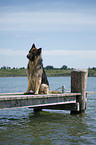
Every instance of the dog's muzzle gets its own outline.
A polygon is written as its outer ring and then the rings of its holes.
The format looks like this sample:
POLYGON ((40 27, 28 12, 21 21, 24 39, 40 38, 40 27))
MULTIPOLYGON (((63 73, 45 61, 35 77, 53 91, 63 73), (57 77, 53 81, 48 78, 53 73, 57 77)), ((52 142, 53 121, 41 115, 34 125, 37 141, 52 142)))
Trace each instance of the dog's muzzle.
POLYGON ((30 54, 29 55, 28 53, 27 58, 30 59, 30 54))
POLYGON ((27 58, 30 59, 32 61, 34 61, 35 57, 29 54, 28 53, 27 58))

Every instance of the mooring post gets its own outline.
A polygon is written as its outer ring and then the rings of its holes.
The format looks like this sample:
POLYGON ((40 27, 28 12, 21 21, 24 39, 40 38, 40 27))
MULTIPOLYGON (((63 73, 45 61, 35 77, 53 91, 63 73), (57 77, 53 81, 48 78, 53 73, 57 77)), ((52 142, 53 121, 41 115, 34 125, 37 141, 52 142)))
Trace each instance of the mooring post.
POLYGON ((86 88, 87 82, 88 70, 75 70, 71 72, 71 92, 74 93, 81 93, 81 95, 76 97, 76 102, 79 103, 79 111, 71 111, 71 113, 80 113, 85 111, 86 109, 87 104, 86 93, 86 88))

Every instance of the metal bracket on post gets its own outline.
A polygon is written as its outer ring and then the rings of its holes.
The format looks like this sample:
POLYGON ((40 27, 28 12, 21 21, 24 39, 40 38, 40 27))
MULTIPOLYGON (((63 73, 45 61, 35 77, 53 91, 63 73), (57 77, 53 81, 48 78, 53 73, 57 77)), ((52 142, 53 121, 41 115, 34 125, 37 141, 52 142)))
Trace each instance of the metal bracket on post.
POLYGON ((66 92, 65 91, 65 86, 62 86, 62 93, 66 92))

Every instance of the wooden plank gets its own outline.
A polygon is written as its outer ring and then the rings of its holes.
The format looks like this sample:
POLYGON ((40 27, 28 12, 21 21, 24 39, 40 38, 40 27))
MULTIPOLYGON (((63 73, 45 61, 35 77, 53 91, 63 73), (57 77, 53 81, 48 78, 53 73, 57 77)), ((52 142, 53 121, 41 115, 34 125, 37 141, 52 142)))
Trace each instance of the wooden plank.
POLYGON ((43 105, 36 105, 29 107, 31 109, 32 108, 36 111, 37 110, 48 109, 61 110, 68 110, 75 111, 79 111, 79 103, 73 102, 75 101, 71 101, 69 102, 64 102, 60 103, 62 102, 58 103, 55 103, 43 105))
POLYGON ((70 97, 77 96, 81 95, 81 93, 71 93, 57 94, 49 94, 45 95, 47 94, 32 95, 25 95, 19 94, 19 96, 16 92, 16 94, 10 94, 12 95, 8 94, 9 95, 5 94, 2 95, 2 93, 0 93, 0 100, 15 100, 16 98, 16 100, 20 99, 24 99, 37 98, 37 99, 40 98, 49 98, 62 97, 66 96, 70 97))
POLYGON ((35 108, 38 107, 36 108, 41 107, 52 106, 59 105, 72 103, 76 103, 76 99, 75 101, 62 102, 53 103, 47 104, 42 104, 30 106, 27 107, 30 108, 35 108))
POLYGON ((66 93, 62 94, 56 94, 40 95, 25 95, 19 94, 21 95, 15 95, 15 94, 11 96, 9 95, 8 97, 6 93, 5 95, 7 96, 0 96, 0 107, 1 109, 6 108, 20 107, 27 106, 36 105, 45 104, 56 103, 61 102, 76 101, 76 96, 81 95, 81 93, 66 93))

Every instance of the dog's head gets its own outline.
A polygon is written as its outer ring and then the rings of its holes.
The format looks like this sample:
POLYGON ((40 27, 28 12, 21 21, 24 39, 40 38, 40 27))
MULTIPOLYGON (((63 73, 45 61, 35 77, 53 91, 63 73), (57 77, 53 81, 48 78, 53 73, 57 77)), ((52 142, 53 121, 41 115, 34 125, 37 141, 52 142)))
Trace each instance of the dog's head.
POLYGON ((28 59, 32 61, 33 61, 39 56, 40 56, 42 48, 36 49, 35 44, 33 44, 30 50, 28 55, 27 56, 28 59))

